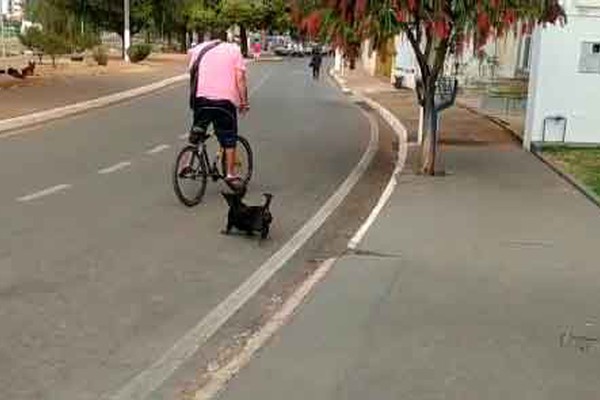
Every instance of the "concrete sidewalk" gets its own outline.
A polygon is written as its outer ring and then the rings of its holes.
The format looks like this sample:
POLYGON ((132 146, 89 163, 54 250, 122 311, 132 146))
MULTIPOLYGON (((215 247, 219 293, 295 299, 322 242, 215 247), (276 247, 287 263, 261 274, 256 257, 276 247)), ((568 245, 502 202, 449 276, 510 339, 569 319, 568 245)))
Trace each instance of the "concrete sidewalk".
MULTIPOLYGON (((294 318, 231 383, 219 399, 384 399, 529 400, 598 399, 600 395, 600 305, 598 246, 600 234, 600 210, 531 155, 521 150, 510 135, 486 119, 458 107, 447 111, 442 120, 445 162, 449 177, 433 178, 414 175, 411 168, 405 168, 393 195, 356 252, 342 257, 294 318)), ((413 105, 406 94, 386 91, 369 90, 369 95, 387 105, 406 125, 410 133, 416 130, 413 105)), ((361 78, 361 86, 374 88, 361 78)))
POLYGON ((43 70, 38 69, 38 76, 30 77, 23 81, 0 75, 0 120, 26 115, 75 103, 89 100, 139 87, 184 73, 186 70, 185 55, 156 55, 140 64, 124 66, 117 61, 111 60, 108 68, 79 66, 79 68, 64 68, 54 72, 51 67, 45 65, 43 70))

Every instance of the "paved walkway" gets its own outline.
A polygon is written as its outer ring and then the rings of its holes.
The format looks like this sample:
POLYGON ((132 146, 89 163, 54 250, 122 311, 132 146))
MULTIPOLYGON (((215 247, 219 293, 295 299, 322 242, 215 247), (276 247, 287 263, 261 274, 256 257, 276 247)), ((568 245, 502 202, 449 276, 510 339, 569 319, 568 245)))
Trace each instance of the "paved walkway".
POLYGON ((505 110, 499 109, 492 109, 485 106, 482 95, 463 93, 458 96, 457 101, 457 105, 464 108, 472 110, 492 118, 512 132, 518 137, 522 138, 524 133, 525 121, 526 116, 524 110, 511 110, 508 114, 505 110))
MULTIPOLYGON (((465 110, 457 108, 448 111, 443 119, 444 157, 449 176, 441 178, 421 177, 406 168, 392 197, 356 252, 342 257, 289 324, 267 345, 219 398, 224 399, 383 399, 530 400, 597 399, 600 392, 600 310, 598 246, 600 234, 600 210, 520 147, 496 125, 465 110)), ((415 132, 414 106, 404 93, 393 94, 380 83, 360 77, 361 87, 382 87, 384 91, 371 91, 370 95, 385 103, 415 132)))
POLYGON ((139 65, 132 65, 126 68, 119 68, 115 60, 109 61, 109 69, 104 70, 92 66, 89 71, 85 71, 85 67, 65 70, 63 74, 57 74, 52 71, 39 71, 43 76, 30 77, 22 81, 4 76, 0 77, 0 120, 15 117, 87 100, 119 92, 159 81, 186 72, 185 57, 177 55, 156 56, 139 65))

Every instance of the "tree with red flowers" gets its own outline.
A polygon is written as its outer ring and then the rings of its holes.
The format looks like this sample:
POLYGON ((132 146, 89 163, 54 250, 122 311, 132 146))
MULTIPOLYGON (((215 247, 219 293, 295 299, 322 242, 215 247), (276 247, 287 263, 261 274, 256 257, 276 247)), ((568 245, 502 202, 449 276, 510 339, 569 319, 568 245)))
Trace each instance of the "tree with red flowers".
POLYGON ((520 29, 530 31, 538 25, 565 21, 565 14, 557 0, 295 0, 295 19, 304 31, 313 35, 318 32, 355 57, 356 43, 367 38, 373 39, 375 43, 383 43, 398 33, 402 33, 410 43, 418 63, 420 75, 418 101, 424 110, 423 132, 424 136, 421 166, 422 173, 433 175, 438 171, 437 162, 438 139, 435 94, 447 58, 452 51, 459 55, 470 41, 476 51, 485 45, 489 39, 520 29))

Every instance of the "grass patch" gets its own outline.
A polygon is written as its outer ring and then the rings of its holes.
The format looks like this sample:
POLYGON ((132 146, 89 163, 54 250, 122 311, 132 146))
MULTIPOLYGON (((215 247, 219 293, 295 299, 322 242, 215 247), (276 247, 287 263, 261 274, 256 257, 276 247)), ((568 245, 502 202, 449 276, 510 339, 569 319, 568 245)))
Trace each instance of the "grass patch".
POLYGON ((551 147, 543 150, 543 153, 567 172, 575 177, 600 196, 600 148, 578 148, 556 147, 551 147))

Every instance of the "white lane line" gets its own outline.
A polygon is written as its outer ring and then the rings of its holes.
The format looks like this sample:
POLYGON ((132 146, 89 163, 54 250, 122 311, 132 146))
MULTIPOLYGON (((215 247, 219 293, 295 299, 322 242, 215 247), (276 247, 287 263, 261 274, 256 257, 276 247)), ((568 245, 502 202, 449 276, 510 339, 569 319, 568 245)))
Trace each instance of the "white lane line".
POLYGON ((249 339, 240 354, 236 355, 229 363, 211 374, 207 384, 195 393, 194 400, 207 400, 211 399, 220 393, 225 387, 228 381, 239 373, 251 360, 254 354, 267 343, 270 338, 289 321, 294 312, 302 303, 308 295, 325 277, 337 260, 337 258, 331 258, 324 261, 313 273, 309 278, 300 285, 283 305, 268 321, 261 329, 249 339))
POLYGON ((266 81, 271 77, 273 71, 271 70, 270 70, 262 76, 259 82, 255 86, 250 89, 249 94, 250 95, 254 94, 257 90, 261 88, 266 81))
POLYGON ((22 202, 27 202, 43 197, 68 189, 73 186, 69 184, 60 184, 55 186, 47 188, 31 194, 23 196, 18 198, 17 201, 22 202))
POLYGON ((185 133, 183 134, 182 134, 178 136, 179 138, 179 139, 183 140, 188 138, 189 134, 190 133, 185 133))
POLYGON ((125 168, 133 164, 129 161, 123 161, 108 167, 99 170, 98 173, 101 174, 107 174, 112 173, 125 168))
POLYGON ((352 250, 355 250, 363 239, 367 232, 391 197, 397 184, 397 177, 404 168, 406 162, 408 151, 408 134, 406 129, 397 117, 379 103, 365 96, 358 95, 359 99, 366 102, 377 111, 386 122, 392 129, 398 138, 399 144, 397 154, 397 158, 394 170, 386 187, 375 206, 368 217, 348 243, 347 247, 352 250))
POLYGON ((145 153, 150 155, 159 153, 170 148, 170 145, 164 144, 160 144, 149 150, 145 153))
POLYGON ((182 337, 158 359, 132 379, 117 392, 107 398, 111 400, 140 400, 144 399, 161 385, 208 340, 251 298, 255 295, 274 274, 281 269, 306 242, 323 224, 328 217, 337 209, 366 171, 378 149, 379 131, 377 121, 375 117, 359 109, 368 119, 370 126, 370 140, 367 148, 359 162, 336 191, 308 222, 296 232, 292 238, 263 264, 244 282, 182 337))

